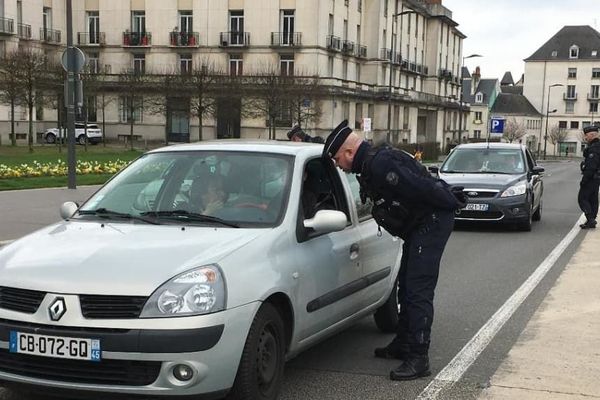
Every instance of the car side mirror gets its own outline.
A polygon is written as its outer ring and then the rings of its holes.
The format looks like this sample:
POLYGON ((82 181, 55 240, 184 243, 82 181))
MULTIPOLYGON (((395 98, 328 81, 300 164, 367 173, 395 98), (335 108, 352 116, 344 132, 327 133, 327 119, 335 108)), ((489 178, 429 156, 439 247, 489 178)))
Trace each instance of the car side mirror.
POLYGON ((317 233, 328 233, 343 230, 347 224, 347 217, 343 212, 334 210, 321 210, 317 212, 313 218, 304 220, 303 224, 305 228, 313 229, 317 233))
POLYGON ((532 173, 535 175, 541 175, 545 170, 545 168, 538 166, 534 166, 532 170, 532 173))
POLYGON ((439 166, 435 166, 436 165, 432 166, 429 166, 428 169, 431 173, 438 174, 439 172, 439 166))
POLYGON ((63 203, 60 208, 60 215, 62 219, 67 220, 73 216, 80 206, 74 202, 68 201, 64 203, 63 203))

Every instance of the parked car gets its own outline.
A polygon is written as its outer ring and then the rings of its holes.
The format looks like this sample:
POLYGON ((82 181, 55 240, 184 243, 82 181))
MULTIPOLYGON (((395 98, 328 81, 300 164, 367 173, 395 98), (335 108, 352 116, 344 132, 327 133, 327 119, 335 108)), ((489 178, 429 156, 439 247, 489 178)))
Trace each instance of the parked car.
MULTIPOLYGON (((86 134, 85 123, 75 123, 75 134, 76 142, 82 145, 87 141, 92 144, 99 144, 102 140, 102 132, 97 124, 89 123, 87 125, 87 137, 86 134)), ((57 139, 65 140, 66 136, 66 130, 63 128, 60 129, 60 133, 58 128, 50 128, 45 131, 43 136, 46 143, 52 144, 56 142, 57 139)))
POLYGON ((321 159, 322 145, 309 143, 230 141, 173 146, 148 152, 119 173, 81 206, 68 202, 60 208, 64 220, 0 248, 0 344, 0 381, 46 390, 77 390, 134 395, 204 395, 218 397, 229 393, 232 398, 275 399, 281 386, 285 360, 372 313, 380 330, 393 332, 398 320, 397 279, 401 254, 401 241, 384 232, 379 233, 368 206, 360 202, 358 181, 321 159))
POLYGON ((497 143, 462 144, 453 149, 440 168, 433 168, 434 172, 451 185, 463 186, 468 199, 467 207, 456 212, 456 219, 466 221, 484 221, 516 224, 521 230, 530 231, 532 227, 532 222, 541 220, 543 201, 543 185, 542 174, 545 168, 539 167, 527 148, 519 144, 497 143))

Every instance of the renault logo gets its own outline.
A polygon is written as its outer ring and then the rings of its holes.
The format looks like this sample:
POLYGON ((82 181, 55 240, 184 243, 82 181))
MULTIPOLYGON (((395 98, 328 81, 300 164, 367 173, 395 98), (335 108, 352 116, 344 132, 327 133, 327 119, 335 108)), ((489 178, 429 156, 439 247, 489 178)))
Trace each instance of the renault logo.
POLYGON ((474 197, 478 196, 478 192, 474 191, 470 191, 466 194, 470 197, 474 197))
POLYGON ((57 297, 52 303, 49 307, 49 315, 51 320, 54 321, 59 321, 66 311, 66 304, 64 298, 60 297, 57 297))

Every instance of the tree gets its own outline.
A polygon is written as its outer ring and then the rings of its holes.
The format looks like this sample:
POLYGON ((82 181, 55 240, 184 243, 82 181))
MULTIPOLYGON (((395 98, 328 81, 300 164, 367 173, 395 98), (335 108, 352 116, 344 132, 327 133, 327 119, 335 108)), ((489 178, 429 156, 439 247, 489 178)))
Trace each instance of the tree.
POLYGON ((513 143, 513 141, 517 141, 527 134, 525 126, 521 123, 517 122, 515 118, 511 118, 511 119, 507 121, 504 130, 503 138, 507 140, 511 143, 513 143))
MULTIPOLYGON (((102 113, 102 136, 103 146, 106 147, 106 115, 105 110, 108 105, 114 101, 114 96, 111 96, 111 84, 114 79, 109 73, 108 68, 104 68, 100 70, 94 70, 90 68, 86 68, 81 76, 83 87, 86 108, 91 98, 95 98, 95 103, 102 113)), ((86 121, 87 119, 87 111, 86 113, 86 121)))
POLYGON ((24 97, 22 92, 23 88, 19 80, 18 72, 20 68, 20 60, 18 52, 11 52, 4 57, 0 59, 0 102, 10 106, 11 136, 11 142, 12 146, 16 146, 15 121, 15 107, 20 104, 20 100, 24 97))
POLYGON ((149 76, 142 71, 131 69, 127 69, 118 75, 118 89, 122 97, 122 102, 121 106, 127 121, 130 125, 130 149, 134 150, 134 127, 136 120, 141 118, 144 104, 144 96, 148 91, 149 76))
POLYGON ((558 124, 554 124, 550 129, 548 133, 548 139, 555 147, 555 155, 556 153, 556 147, 559 143, 564 142, 568 134, 567 130, 563 128, 560 128, 558 124))
POLYGON ((205 117, 213 117, 216 113, 218 95, 223 95, 223 91, 219 91, 226 79, 224 71, 215 67, 213 63, 206 59, 201 61, 199 65, 194 67, 190 73, 183 75, 185 80, 185 87, 189 90, 191 114, 199 119, 198 141, 203 141, 203 122, 205 117))

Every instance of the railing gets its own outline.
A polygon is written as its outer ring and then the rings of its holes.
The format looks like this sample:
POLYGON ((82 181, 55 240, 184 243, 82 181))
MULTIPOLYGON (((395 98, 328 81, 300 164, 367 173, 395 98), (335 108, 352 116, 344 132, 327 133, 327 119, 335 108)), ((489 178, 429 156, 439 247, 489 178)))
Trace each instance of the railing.
POLYGON ((250 45, 250 33, 246 32, 228 31, 230 32, 221 32, 220 35, 220 43, 219 41, 221 47, 244 47, 250 45))
POLYGON ((14 34, 14 23, 13 19, 7 18, 0 18, 0 33, 7 34, 14 34))
POLYGON ((600 99, 600 93, 596 92, 597 93, 588 93, 587 98, 589 100, 595 100, 595 101, 600 99))
POLYGON ((123 46, 142 47, 151 46, 152 42, 152 37, 151 33, 145 32, 123 32, 123 46))
POLYGON ((302 45, 302 32, 271 32, 271 46, 280 47, 278 46, 285 47, 293 47, 302 45))
POLYGON ((19 23, 17 25, 17 36, 21 39, 28 40, 32 39, 32 34, 31 25, 19 23))
POLYGON ((336 51, 340 51, 341 47, 341 38, 337 37, 337 36, 336 36, 331 35, 327 36, 327 48, 330 50, 336 51))
POLYGON ((353 54, 354 52, 355 47, 355 43, 351 41, 345 40, 342 43, 341 50, 343 53, 348 54, 353 54))
POLYGON ((360 58, 366 58, 367 56, 367 48, 366 46, 358 45, 356 47, 356 56, 360 58))
POLYGON ((401 64, 402 60, 402 57, 400 53, 398 52, 397 52, 392 55, 392 62, 395 64, 401 64))
POLYGON ((381 48, 380 51, 380 58, 386 60, 390 60, 391 58, 391 50, 387 48, 381 48))
POLYGON ((199 46, 200 42, 199 37, 199 32, 180 32, 174 31, 170 33, 170 46, 179 47, 195 47, 199 46))
POLYGON ((106 41, 105 40, 105 32, 97 32, 93 33, 85 32, 78 32, 77 37, 79 45, 85 46, 87 45, 92 46, 96 46, 105 45, 106 41))
POLYGON ((59 30, 48 29, 40 28, 40 40, 45 42, 54 43, 60 43, 61 41, 61 31, 59 30))
POLYGON ((563 95, 563 99, 566 100, 577 100, 577 93, 564 93, 563 95))

